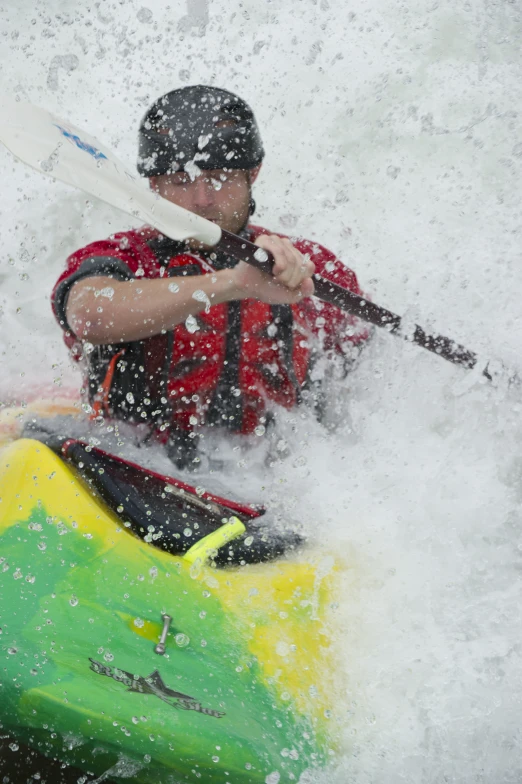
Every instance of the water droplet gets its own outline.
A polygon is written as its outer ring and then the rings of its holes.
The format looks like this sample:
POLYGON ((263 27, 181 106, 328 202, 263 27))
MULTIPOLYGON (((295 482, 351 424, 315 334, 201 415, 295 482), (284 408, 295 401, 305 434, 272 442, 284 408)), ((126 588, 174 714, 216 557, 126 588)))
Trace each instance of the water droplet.
POLYGON ((33 669, 30 670, 30 674, 33 676, 34 676, 38 675, 38 670, 33 668, 33 669))
POLYGON ((27 575, 25 579, 28 583, 34 583, 36 578, 32 575, 27 575))
POLYGON ((285 657, 289 654, 289 646, 286 642, 282 641, 279 641, 276 645, 275 649, 278 656, 285 657))
POLYGON ((202 290, 197 290, 193 292, 192 298, 197 301, 205 304, 205 313, 209 312, 211 305, 210 301, 206 293, 202 290))
POLYGON ((14 647, 10 647, 7 649, 7 653, 10 655, 15 655, 18 651, 18 649, 14 647))
POLYGON ((218 763, 220 758, 217 756, 212 756, 212 760, 214 763, 218 763))
POLYGON ((168 290, 172 293, 178 293, 180 289, 179 285, 177 283, 173 282, 172 282, 168 284, 168 290))
POLYGON ((134 404, 134 395, 130 392, 129 391, 126 395, 126 399, 131 405, 134 404))
POLYGON ((265 426, 263 425, 258 425, 255 429, 254 431, 257 436, 263 436, 266 430, 265 426))
POLYGON ((268 256, 267 252, 263 249, 259 247, 254 253, 254 257, 257 261, 262 262, 267 262, 268 260, 268 256))
POLYGON ((45 542, 41 542, 37 544, 39 551, 45 551, 47 547, 47 545, 45 542))
POLYGON ((175 641, 178 646, 182 648, 188 646, 190 642, 190 638, 186 635, 182 633, 178 633, 175 637, 175 641))
POLYGON ((9 744, 9 748, 13 751, 18 751, 19 749, 19 748, 18 744, 13 742, 9 744))
POLYGON ((13 574, 13 578, 16 579, 20 579, 24 576, 23 575, 20 569, 18 567, 13 574))
POLYGON ((134 724, 138 724, 139 722, 139 721, 138 717, 134 716, 132 718, 132 723, 134 724))
POLYGON ((200 328, 196 318, 192 315, 189 315, 185 322, 185 326, 187 330, 190 334, 194 334, 200 328))
POLYGON ((144 621, 140 618, 135 618, 133 622, 136 627, 141 628, 144 626, 144 621))
POLYGON ((186 537, 190 537, 192 535, 192 531, 189 527, 185 528, 183 532, 186 537))
POLYGON ((108 651, 103 655, 104 660, 108 662, 110 662, 114 660, 114 655, 108 651))
POLYGON ((70 597, 69 604, 73 607, 77 606, 79 603, 79 602, 78 598, 74 595, 70 597))

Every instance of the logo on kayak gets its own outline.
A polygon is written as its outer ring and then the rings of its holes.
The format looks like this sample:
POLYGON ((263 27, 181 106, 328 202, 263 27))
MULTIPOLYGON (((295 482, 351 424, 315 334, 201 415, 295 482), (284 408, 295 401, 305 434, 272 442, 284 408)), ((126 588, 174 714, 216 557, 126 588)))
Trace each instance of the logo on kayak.
POLYGON ((92 145, 82 140, 78 135, 74 134, 61 126, 57 124, 55 125, 65 137, 71 141, 80 149, 88 153, 96 160, 108 159, 106 155, 92 145))
POLYGON ((133 675, 125 671, 107 666, 90 658, 91 669, 98 674, 107 676, 126 686, 128 691, 143 694, 152 694, 173 707, 182 710, 191 710, 217 718, 223 717, 226 713, 205 708, 194 698, 176 691, 172 690, 165 685, 157 669, 146 677, 133 675))

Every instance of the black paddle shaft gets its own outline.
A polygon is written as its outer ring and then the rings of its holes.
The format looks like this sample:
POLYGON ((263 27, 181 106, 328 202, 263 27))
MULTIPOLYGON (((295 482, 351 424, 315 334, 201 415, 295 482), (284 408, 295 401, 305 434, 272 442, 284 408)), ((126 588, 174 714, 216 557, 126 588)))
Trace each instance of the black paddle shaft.
MULTIPOLYGON (((463 346, 444 336, 427 334, 420 326, 416 325, 411 329, 403 330, 401 317, 382 307, 315 273, 313 279, 315 287, 314 296, 323 301, 332 304, 370 324, 385 328, 388 332, 398 335, 407 341, 418 345, 455 364, 471 369, 477 364, 478 358, 476 354, 463 346)), ((267 251, 223 229, 221 239, 216 247, 236 258, 244 261, 265 272, 272 269, 274 262, 273 256, 267 251)), ((489 380, 491 377, 486 366, 482 372, 489 380)))

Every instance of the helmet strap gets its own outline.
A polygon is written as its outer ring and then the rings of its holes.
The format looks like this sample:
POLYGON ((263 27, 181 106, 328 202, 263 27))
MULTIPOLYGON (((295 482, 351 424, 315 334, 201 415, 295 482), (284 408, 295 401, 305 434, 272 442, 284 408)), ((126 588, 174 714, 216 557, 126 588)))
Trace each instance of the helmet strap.
POLYGON ((252 196, 252 184, 251 179, 250 172, 248 169, 247 174, 247 178, 249 189, 249 203, 248 214, 245 223, 237 233, 241 236, 243 232, 247 229, 250 217, 254 214, 256 207, 255 201, 252 196))
POLYGON ((249 217, 253 215, 255 211, 256 207, 256 203, 252 195, 252 183, 251 172, 249 169, 247 172, 247 179, 249 187, 249 217))

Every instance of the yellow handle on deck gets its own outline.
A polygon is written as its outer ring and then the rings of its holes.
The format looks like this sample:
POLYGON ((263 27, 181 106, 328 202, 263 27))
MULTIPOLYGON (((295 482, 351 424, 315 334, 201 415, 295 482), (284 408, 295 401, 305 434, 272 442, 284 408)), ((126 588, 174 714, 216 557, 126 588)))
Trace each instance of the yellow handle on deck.
POLYGON ((224 545, 238 537, 246 531, 245 525, 238 517, 232 516, 225 524, 215 531, 209 534, 191 547, 182 558, 192 565, 198 558, 203 563, 207 560, 211 552, 217 550, 224 545))

